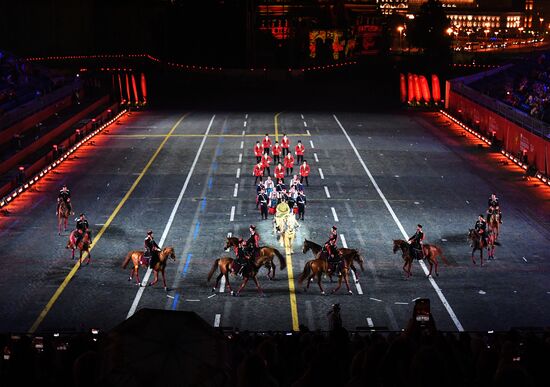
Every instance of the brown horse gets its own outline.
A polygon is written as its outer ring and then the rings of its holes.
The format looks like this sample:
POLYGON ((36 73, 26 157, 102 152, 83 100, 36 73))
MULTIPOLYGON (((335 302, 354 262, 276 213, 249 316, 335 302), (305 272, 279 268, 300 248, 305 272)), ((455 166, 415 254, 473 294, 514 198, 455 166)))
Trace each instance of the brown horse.
MULTIPOLYGON (((279 260, 280 266, 280 270, 284 270, 286 267, 286 260, 284 256, 276 249, 272 247, 268 246, 261 246, 258 252, 258 256, 265 256, 266 258, 264 265, 268 270, 267 277, 272 281, 275 277, 276 266, 273 261, 276 256, 279 260)), ((226 237, 226 241, 224 249, 227 250, 233 247, 235 254, 237 254, 236 250, 240 240, 236 237, 226 237)))
MULTIPOLYGON (((357 269, 354 264, 354 261, 358 263, 363 273, 364 269, 363 265, 364 259, 356 249, 344 248, 339 248, 338 252, 342 258, 346 263, 355 276, 355 283, 359 283, 359 275, 357 269)), ((303 245, 302 251, 305 255, 309 250, 311 250, 315 258, 323 248, 319 245, 312 241, 305 239, 303 245)), ((332 282, 332 276, 333 275, 329 274, 330 281, 332 282)))
POLYGON ((499 236, 501 223, 500 222, 500 212, 496 211, 494 212, 488 216, 487 222, 488 230, 495 234, 494 238, 495 242, 497 240, 499 236))
POLYGON ((72 261, 75 257, 75 250, 78 248, 80 252, 79 260, 80 266, 82 263, 82 259, 85 252, 87 256, 86 259, 86 266, 91 262, 91 255, 90 251, 91 239, 90 234, 87 230, 78 243, 78 245, 76 245, 77 236, 78 230, 73 230, 70 234, 68 242, 66 248, 72 250, 72 261))
MULTIPOLYGON (((163 279, 164 290, 167 291, 167 287, 165 277, 165 270, 168 259, 176 260, 174 248, 170 246, 168 247, 164 247, 159 253, 159 259, 152 268, 154 275, 154 280, 147 285, 154 286, 158 281, 158 273, 161 272, 163 279)), ((123 262, 122 267, 124 270, 130 261, 131 260, 133 264, 128 281, 132 280, 135 273, 136 278, 136 285, 141 286, 141 282, 139 276, 139 265, 149 268, 149 261, 144 258, 144 251, 135 250, 129 252, 123 262)))
POLYGON ((67 230, 68 223, 68 219, 70 215, 70 212, 68 207, 65 201, 61 200, 60 205, 59 203, 59 208, 56 214, 58 219, 58 235, 61 235, 62 229, 63 226, 63 231, 67 230))
MULTIPOLYGON (((430 266, 429 271, 427 277, 431 276, 433 267, 435 267, 435 273, 438 277, 438 263, 437 256, 441 257, 444 263, 448 265, 448 263, 441 250, 439 246, 427 244, 422 244, 423 253, 425 258, 421 259, 427 259, 430 266)), ((412 276, 412 263, 414 258, 410 253, 410 245, 407 241, 403 240, 393 240, 393 249, 394 255, 398 250, 402 250, 402 255, 404 262, 403 269, 407 274, 407 278, 412 276)))
MULTIPOLYGON (((328 260, 321 257, 322 252, 319 252, 316 258, 305 263, 303 270, 298 279, 298 283, 301 285, 305 280, 308 283, 304 289, 305 293, 309 288, 311 280, 316 277, 318 285, 323 296, 325 293, 321 283, 321 278, 323 274, 330 275, 330 270, 328 260)), ((353 294, 350 288, 348 279, 349 273, 349 267, 343 259, 340 263, 340 270, 338 274, 338 285, 331 293, 335 293, 339 290, 342 284, 342 280, 344 280, 349 294, 353 294)))
POLYGON ((488 232, 486 243, 474 229, 469 229, 468 238, 470 240, 472 249, 472 253, 471 257, 473 264, 477 264, 474 255, 475 251, 478 250, 480 251, 480 265, 483 266, 483 249, 487 248, 488 250, 489 259, 494 259, 494 254, 495 246, 500 246, 500 243, 496 239, 496 235, 492 232, 488 232))
POLYGON ((495 246, 500 244, 496 239, 497 235, 493 232, 489 231, 487 240, 488 244, 487 248, 488 252, 488 259, 490 260, 494 260, 495 258, 494 259, 495 246))
POLYGON ((266 265, 266 263, 270 258, 266 256, 258 256, 255 261, 248 265, 246 269, 242 272, 244 279, 237 292, 234 292, 231 287, 229 281, 229 273, 234 274, 233 265, 235 259, 228 257, 222 257, 215 260, 207 277, 207 282, 209 282, 218 268, 221 273, 217 276, 215 285, 212 289, 212 292, 215 292, 221 278, 225 277, 226 281, 226 285, 229 289, 232 296, 239 296, 241 291, 243 290, 250 278, 252 278, 255 283, 260 296, 265 296, 256 277, 260 268, 266 265))

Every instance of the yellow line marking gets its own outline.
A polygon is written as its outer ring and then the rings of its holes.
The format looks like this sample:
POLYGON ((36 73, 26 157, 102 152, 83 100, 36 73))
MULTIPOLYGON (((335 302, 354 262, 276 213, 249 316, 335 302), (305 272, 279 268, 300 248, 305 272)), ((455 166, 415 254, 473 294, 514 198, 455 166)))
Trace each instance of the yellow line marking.
POLYGON ((278 112, 280 113, 276 113, 274 119, 275 136, 275 140, 278 141, 279 134, 278 133, 278 116, 283 112, 278 112))
POLYGON ((290 302, 292 321, 292 327, 293 331, 299 331, 299 322, 297 306, 296 295, 294 281, 292 262, 291 248, 286 245, 287 243, 285 239, 285 252, 287 262, 288 280, 290 296, 290 302))
MULTIPOLYGON (((134 182, 129 190, 114 210, 97 235, 93 244, 90 248, 90 252, 97 244, 118 213, 135 189, 160 152, 167 141, 177 127, 188 114, 185 114, 177 121, 155 152, 134 182)), ((28 333, 32 334, 36 331, 66 287, 72 279, 78 270, 80 264, 78 261, 74 266, 43 309, 36 320, 31 327, 28 333)), ((82 259, 84 260, 88 254, 84 254, 82 259)))
MULTIPOLYGON (((144 138, 165 137, 167 134, 105 134, 110 137, 125 138, 144 138)), ((210 134, 206 137, 226 137, 241 138, 244 136, 241 134, 210 134)), ((173 134, 169 137, 204 137, 204 134, 173 134)), ((304 133, 296 133, 292 134, 287 134, 288 137, 310 137, 312 134, 304 133)), ((246 134, 245 137, 261 137, 264 135, 252 134, 246 134)), ((270 133, 270 137, 271 136, 275 135, 277 138, 277 134, 270 133)))

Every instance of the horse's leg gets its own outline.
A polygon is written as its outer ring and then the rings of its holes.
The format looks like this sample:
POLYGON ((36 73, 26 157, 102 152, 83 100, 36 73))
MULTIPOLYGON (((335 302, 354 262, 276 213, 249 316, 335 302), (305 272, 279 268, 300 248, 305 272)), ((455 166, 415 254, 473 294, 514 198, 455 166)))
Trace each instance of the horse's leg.
POLYGON ((274 262, 273 261, 271 262, 272 268, 273 271, 272 272, 271 280, 274 280, 275 278, 276 266, 274 262))
POLYGON ((138 264, 135 264, 134 266, 134 270, 136 274, 136 284, 139 286, 141 286, 141 282, 139 276, 139 268, 138 264))
POLYGON ((217 276, 215 284, 213 288, 212 287, 212 292, 215 292, 218 286, 221 279, 224 275, 223 272, 219 272, 221 273, 217 276))
POLYGON ((255 275, 253 278, 253 279, 256 285, 257 289, 260 294, 261 298, 262 297, 264 296, 262 288, 261 288, 259 283, 255 275))
POLYGON ((163 280, 163 282, 164 290, 167 291, 167 287, 165 277, 165 272, 164 267, 161 271, 162 276, 163 280))
POLYGON ((348 294, 353 294, 350 288, 349 283, 349 277, 348 279, 349 274, 349 270, 345 270, 345 274, 344 272, 342 275, 344 278, 345 283, 347 288, 348 294))
POLYGON ((475 245, 472 250, 471 257, 473 264, 476 265, 476 262, 474 254, 476 250, 476 249, 475 245))
POLYGON ((430 260, 432 259, 428 259, 429 266, 430 266, 428 275, 426 276, 429 277, 430 277, 432 273, 433 265, 432 261, 430 260))
POLYGON ((483 248, 484 250, 483 246, 480 250, 480 266, 483 266, 483 248))
POLYGON ((154 270, 153 271, 154 275, 154 278, 153 282, 149 283, 149 286, 154 286, 158 281, 158 271, 154 270))
POLYGON ((358 272, 353 263, 350 265, 350 269, 352 270, 355 277, 355 283, 359 283, 359 277, 358 272))
POLYGON ((239 288, 236 294, 238 296, 242 290, 246 285, 249 279, 248 277, 245 277, 243 282, 239 288))
POLYGON ((64 231, 66 231, 68 226, 68 217, 64 219, 64 231))
POLYGON ((320 271, 319 271, 317 275, 317 282, 320 289, 322 295, 325 295, 325 292, 323 288, 321 283, 322 275, 320 271))
POLYGON ((337 286, 332 292, 333 294, 337 292, 340 288, 342 283, 342 275, 341 273, 338 277, 338 282, 337 286))
POLYGON ((89 251, 90 250, 86 250, 87 256, 86 261, 86 265, 89 265, 91 261, 91 255, 89 251))

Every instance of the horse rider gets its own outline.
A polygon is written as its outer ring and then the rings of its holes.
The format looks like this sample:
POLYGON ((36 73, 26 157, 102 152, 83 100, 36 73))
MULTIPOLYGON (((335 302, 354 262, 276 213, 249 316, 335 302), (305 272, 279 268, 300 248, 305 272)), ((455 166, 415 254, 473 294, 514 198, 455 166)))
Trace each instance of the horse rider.
POLYGON ((250 258, 255 259, 257 251, 259 250, 259 246, 260 236, 256 231, 256 226, 252 224, 249 226, 250 236, 246 242, 248 251, 250 258))
POLYGON ((76 220, 76 237, 75 246, 77 246, 87 232, 89 234, 90 242, 91 245, 92 241, 92 237, 91 233, 89 229, 89 224, 86 218, 84 213, 81 213, 77 219, 76 220))
MULTIPOLYGON (((493 193, 489 199, 488 200, 488 207, 500 215, 499 222, 500 223, 502 223, 502 215, 500 209, 499 203, 499 199, 495 196, 497 195, 493 193)), ((489 221, 489 217, 487 217, 487 221, 489 221)))
POLYGON ((324 248, 327 253, 328 253, 329 261, 332 261, 336 259, 337 251, 337 242, 338 236, 337 231, 337 227, 333 225, 329 234, 329 238, 326 243, 325 241, 324 248))
POLYGON ((63 184, 63 185, 59 192, 57 199, 56 215, 58 215, 61 202, 65 203, 70 214, 74 214, 72 211, 71 198, 71 194, 69 189, 68 189, 66 184, 63 184))
POLYGON ((480 214, 474 226, 474 228, 476 232, 479 236, 481 241, 483 242, 486 247, 487 243, 487 225, 485 220, 483 214, 480 214))
POLYGON ((249 257, 246 253, 246 244, 247 242, 241 238, 239 238, 239 242, 238 246, 236 250, 236 258, 235 262, 239 265, 239 269, 237 273, 237 275, 242 275, 242 273, 249 263, 250 262, 249 257))
POLYGON ((408 239, 410 246, 410 254, 414 257, 420 258, 424 258, 423 248, 422 244, 425 237, 421 224, 417 224, 417 228, 415 234, 408 239), (417 255, 420 254, 420 257, 417 255))
POLYGON ((145 253, 146 256, 150 256, 150 261, 149 266, 152 270, 155 264, 160 260, 159 253, 161 250, 160 248, 154 239, 153 232, 152 230, 149 230, 146 237, 144 241, 145 253))

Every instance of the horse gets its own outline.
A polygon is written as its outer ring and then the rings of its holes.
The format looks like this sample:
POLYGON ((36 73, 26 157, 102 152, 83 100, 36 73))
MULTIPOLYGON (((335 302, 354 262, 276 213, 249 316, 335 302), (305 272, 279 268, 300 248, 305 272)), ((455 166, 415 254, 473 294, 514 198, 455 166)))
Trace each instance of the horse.
POLYGON ((493 213, 488 216, 487 222, 488 230, 493 232, 495 235, 495 241, 498 239, 500 230, 501 223, 500 222, 500 214, 498 211, 494 211, 493 213))
POLYGON ((67 230, 68 223, 68 219, 70 215, 70 212, 66 202, 62 200, 61 201, 58 210, 56 214, 58 219, 58 235, 61 235, 62 227, 63 225, 63 231, 67 230))
MULTIPOLYGON (((298 279, 298 283, 301 285, 303 281, 307 281, 307 285, 304 289, 305 293, 309 288, 310 283, 313 278, 317 277, 317 282, 322 295, 326 295, 322 286, 321 281, 322 274, 330 275, 330 270, 328 260, 321 257, 321 252, 319 252, 316 258, 305 263, 304 268, 298 279)), ((338 276, 338 285, 331 293, 336 293, 340 288, 342 283, 342 279, 344 279, 348 292, 348 294, 353 294, 350 288, 348 279, 349 271, 349 267, 343 259, 340 263, 340 272, 338 276)))
MULTIPOLYGON (((437 256, 441 257, 444 263, 448 265, 448 262, 444 256, 442 252, 441 248, 436 245, 424 244, 422 246, 422 251, 425 258, 421 259, 427 259, 430 266, 429 272, 427 277, 431 276, 433 267, 435 266, 435 273, 438 277, 438 263, 437 256)), ((402 256, 404 260, 403 270, 407 273, 407 278, 412 276, 412 264, 414 257, 411 256, 410 251, 410 245, 407 241, 403 240, 393 240, 393 250, 394 254, 400 249, 402 252, 402 256)))
MULTIPOLYGON (((154 273, 154 280, 147 285, 150 286, 154 286, 158 281, 158 273, 161 272, 163 279, 164 290, 167 291, 167 287, 165 277, 165 270, 168 259, 176 260, 175 252, 173 247, 169 246, 170 247, 164 247, 159 253, 159 259, 152 269, 154 273)), ((133 264, 128 281, 131 281, 134 275, 136 276, 136 285, 141 286, 141 282, 139 276, 139 266, 149 267, 149 262, 143 259, 144 257, 144 252, 139 250, 134 250, 129 252, 123 262, 122 267, 125 270, 131 260, 133 264)))
POLYGON ((234 274, 233 265, 235 259, 228 257, 217 258, 213 263, 207 277, 207 282, 209 282, 216 271, 219 267, 220 273, 216 279, 216 283, 212 290, 214 293, 222 276, 226 278, 226 286, 228 286, 232 296, 239 296, 241 291, 243 290, 250 278, 252 278, 255 283, 260 296, 263 298, 264 294, 256 276, 260 268, 266 265, 266 263, 271 258, 259 255, 254 261, 250 263, 242 273, 244 278, 242 283, 237 292, 233 291, 229 283, 229 273, 234 274))
MULTIPOLYGON (((354 261, 358 263, 360 267, 362 272, 364 272, 364 268, 363 264, 364 260, 363 258, 356 249, 344 248, 339 248, 338 251, 345 262, 350 269, 354 273, 355 277, 355 283, 359 283, 359 277, 357 269, 354 264, 354 261)), ((322 249, 322 246, 319 245, 312 241, 305 239, 303 245, 302 251, 305 255, 310 249, 312 252, 315 258, 322 249)), ((332 281, 332 277, 330 273, 329 276, 331 283, 332 281)))
MULTIPOLYGON (((273 261, 276 256, 279 260, 280 266, 280 270, 284 270, 286 267, 286 258, 275 248, 268 246, 261 246, 258 252, 258 256, 264 256, 268 258, 265 261, 264 265, 268 270, 267 276, 269 280, 274 280, 275 277, 276 267, 275 263, 273 261)), ((226 241, 224 249, 226 251, 231 248, 233 248, 235 252, 235 255, 237 255, 237 250, 239 243, 239 239, 236 237, 226 237, 226 241)))
POLYGON ((495 246, 501 244, 495 239, 497 238, 497 234, 493 231, 489 231, 487 240, 488 244, 487 248, 488 252, 488 259, 490 260, 494 260, 495 258, 494 259, 495 246))
POLYGON ((477 264, 476 263, 474 256, 475 251, 478 250, 480 251, 480 266, 483 266, 483 249, 486 248, 488 249, 488 253, 489 259, 494 259, 494 254, 495 246, 500 246, 500 243, 496 239, 496 234, 493 232, 488 232, 486 243, 481 237, 475 229, 469 229, 468 238, 471 242, 472 250, 472 254, 471 256, 473 264, 477 264))
POLYGON ((76 246, 76 242, 77 238, 76 234, 79 230, 74 230, 70 233, 66 248, 72 250, 72 261, 75 257, 75 249, 79 249, 80 253, 79 262, 82 266, 82 258, 84 253, 87 253, 86 263, 87 266, 91 261, 91 255, 90 251, 91 239, 89 231, 84 232, 84 234, 76 246))
POLYGON ((293 245, 296 233, 296 229, 300 227, 293 213, 289 213, 283 216, 274 217, 273 222, 273 230, 274 234, 279 234, 280 242, 285 248, 289 248, 292 255, 293 251, 293 245))

